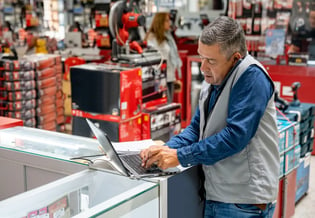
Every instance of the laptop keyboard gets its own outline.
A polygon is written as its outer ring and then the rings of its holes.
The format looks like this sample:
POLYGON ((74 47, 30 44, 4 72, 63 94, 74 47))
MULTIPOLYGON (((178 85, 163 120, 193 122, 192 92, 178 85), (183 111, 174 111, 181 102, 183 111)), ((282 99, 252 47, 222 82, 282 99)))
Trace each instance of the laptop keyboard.
POLYGON ((157 166, 153 166, 150 168, 145 168, 141 166, 142 160, 139 154, 131 154, 129 155, 120 155, 120 158, 127 164, 137 173, 140 175, 143 174, 152 173, 161 172, 161 171, 157 166))

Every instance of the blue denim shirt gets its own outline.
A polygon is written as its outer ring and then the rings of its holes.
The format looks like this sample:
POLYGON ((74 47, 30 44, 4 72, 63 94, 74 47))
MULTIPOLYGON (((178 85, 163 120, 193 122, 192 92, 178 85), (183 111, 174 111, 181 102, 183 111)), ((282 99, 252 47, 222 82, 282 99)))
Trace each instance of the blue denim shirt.
MULTIPOLYGON (((250 140, 256 133, 260 120, 263 115, 269 100, 273 92, 273 87, 269 79, 260 68, 255 65, 252 65, 244 72, 232 89, 230 96, 229 103, 227 123, 227 126, 219 132, 204 139, 199 142, 200 128, 199 130, 200 113, 199 106, 197 109, 193 117, 189 126, 185 128, 183 132, 171 138, 166 144, 172 148, 176 148, 179 161, 182 166, 187 166, 199 164, 204 164, 208 165, 215 164, 216 162, 234 154, 240 151, 248 144, 250 140)), ((214 96, 210 102, 209 111, 213 107, 217 96, 214 96)), ((211 93, 217 95, 219 92, 213 92, 211 93)))

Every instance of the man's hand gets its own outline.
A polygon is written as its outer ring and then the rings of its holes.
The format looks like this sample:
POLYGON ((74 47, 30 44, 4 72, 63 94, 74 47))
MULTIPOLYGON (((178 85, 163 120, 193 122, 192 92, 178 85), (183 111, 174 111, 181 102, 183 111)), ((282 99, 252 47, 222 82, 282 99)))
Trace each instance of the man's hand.
POLYGON ((147 168, 151 166, 152 164, 156 164, 159 168, 164 170, 171 167, 175 167, 180 164, 177 157, 177 151, 176 149, 172 149, 167 146, 157 145, 153 145, 148 148, 141 151, 140 155, 142 159, 142 166, 147 168))

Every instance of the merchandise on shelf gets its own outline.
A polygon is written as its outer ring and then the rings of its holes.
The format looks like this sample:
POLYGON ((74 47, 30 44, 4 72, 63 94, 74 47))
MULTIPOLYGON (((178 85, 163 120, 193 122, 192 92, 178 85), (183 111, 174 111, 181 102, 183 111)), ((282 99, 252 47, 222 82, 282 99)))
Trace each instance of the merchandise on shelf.
POLYGON ((94 116, 90 114, 86 113, 82 113, 82 117, 78 116, 74 116, 72 121, 73 125, 72 130, 72 134, 81 136, 90 137, 94 137, 89 126, 86 121, 86 117, 106 133, 112 141, 118 142, 135 141, 143 139, 141 135, 142 129, 142 123, 141 114, 138 115, 129 119, 123 120, 119 120, 115 121, 105 120, 100 116, 94 116))
POLYGON ((165 142, 169 140, 173 136, 179 134, 181 130, 181 105, 177 103, 172 103, 163 105, 150 107, 143 110, 142 117, 142 139, 148 139, 161 140, 165 142))
POLYGON ((299 165, 297 169, 296 184, 296 193, 295 202, 297 203, 303 196, 307 194, 309 188, 310 172, 310 167, 311 157, 310 153, 308 153, 304 156, 306 157, 301 158, 299 165))
POLYGON ((80 111, 103 115, 107 115, 109 120, 125 120, 136 116, 141 113, 142 94, 141 69, 139 68, 127 68, 119 66, 102 64, 86 64, 72 67, 70 71, 73 116, 78 116, 76 111, 80 111))
POLYGON ((31 127, 36 127, 35 115, 36 101, 36 90, 35 73, 33 69, 33 64, 26 60, 1 60, 0 81, 0 115, 3 116, 20 119, 22 120, 24 125, 31 127))

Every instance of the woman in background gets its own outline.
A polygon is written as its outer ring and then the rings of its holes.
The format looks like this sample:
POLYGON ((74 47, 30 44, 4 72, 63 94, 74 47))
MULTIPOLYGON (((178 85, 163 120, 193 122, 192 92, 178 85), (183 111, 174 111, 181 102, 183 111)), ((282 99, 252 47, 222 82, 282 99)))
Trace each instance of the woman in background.
POLYGON ((174 83, 176 80, 176 69, 177 71, 179 80, 181 77, 181 69, 182 63, 178 53, 177 47, 175 42, 171 34, 171 27, 170 14, 167 12, 159 12, 155 14, 150 27, 146 35, 145 39, 148 45, 159 51, 163 59, 167 61, 167 91, 168 103, 173 102, 174 88, 174 83))

